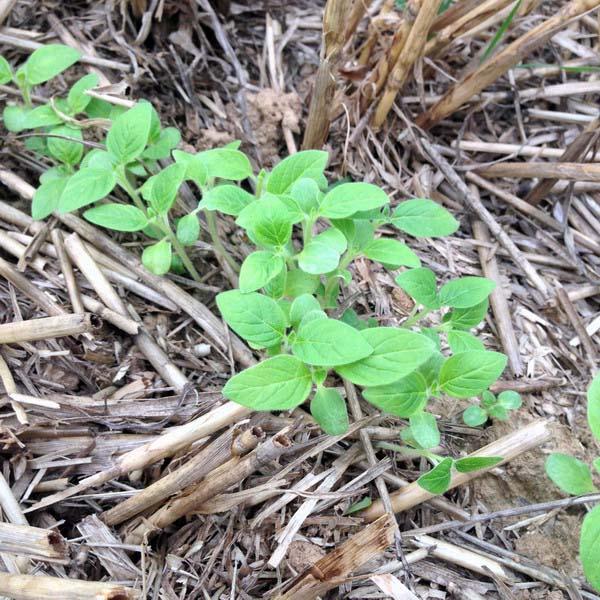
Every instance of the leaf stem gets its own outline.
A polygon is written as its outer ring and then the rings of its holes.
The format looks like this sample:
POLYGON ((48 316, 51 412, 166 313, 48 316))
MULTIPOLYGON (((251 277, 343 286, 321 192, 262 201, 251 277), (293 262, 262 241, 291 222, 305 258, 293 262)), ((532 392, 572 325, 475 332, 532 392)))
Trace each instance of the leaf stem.
POLYGON ((167 236, 177 254, 181 259, 185 267, 194 280, 201 283, 201 277, 194 266, 183 246, 177 238, 170 225, 167 215, 163 215, 163 221, 160 225, 161 229, 167 236))
POLYGON ((210 236, 212 241, 214 251, 226 261, 237 274, 241 270, 238 264, 225 248, 220 239, 217 226, 216 217, 213 211, 204 210, 204 211, 210 236))
POLYGON ((415 314, 407 319, 401 326, 405 328, 413 325, 430 313, 432 309, 427 308, 415 314))
POLYGON ((136 206, 146 215, 147 215, 146 207, 140 196, 135 188, 131 184, 127 178, 124 167, 119 165, 116 170, 118 183, 127 193, 136 206))

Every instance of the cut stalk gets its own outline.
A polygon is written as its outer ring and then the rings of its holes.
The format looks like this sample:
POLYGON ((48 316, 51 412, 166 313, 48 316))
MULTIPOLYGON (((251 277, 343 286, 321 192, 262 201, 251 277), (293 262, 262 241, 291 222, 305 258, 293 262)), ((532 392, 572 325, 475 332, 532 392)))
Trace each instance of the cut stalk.
POLYGON ((0 325, 0 344, 8 344, 42 340, 59 337, 72 336, 92 332, 102 326, 100 319, 89 314, 72 314, 42 318, 4 324, 0 325))

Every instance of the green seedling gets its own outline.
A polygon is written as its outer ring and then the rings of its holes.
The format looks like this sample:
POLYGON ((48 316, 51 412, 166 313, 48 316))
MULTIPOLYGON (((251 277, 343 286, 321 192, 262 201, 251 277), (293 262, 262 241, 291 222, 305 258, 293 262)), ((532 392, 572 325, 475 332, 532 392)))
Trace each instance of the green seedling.
MULTIPOLYGON (((564 492, 571 495, 579 495, 591 493, 598 491, 593 482, 592 469, 584 462, 570 455, 559 453, 553 453, 548 456, 545 465, 546 472, 549 478, 564 492)), ((597 505, 588 512, 583 521, 581 530, 579 550, 580 558, 586 578, 596 590, 600 592, 600 505, 597 505)), ((600 371, 594 378, 588 390, 587 397, 587 414, 588 424, 596 441, 600 442, 600 371)), ((600 472, 600 457, 593 460, 593 467, 595 471, 600 472)))
POLYGON ((520 408, 522 401, 520 396, 517 392, 511 391, 505 391, 500 393, 497 397, 487 389, 481 396, 481 405, 470 405, 463 413, 463 420, 468 426, 476 427, 485 423, 491 418, 504 421, 509 419, 509 415, 510 411, 520 408))

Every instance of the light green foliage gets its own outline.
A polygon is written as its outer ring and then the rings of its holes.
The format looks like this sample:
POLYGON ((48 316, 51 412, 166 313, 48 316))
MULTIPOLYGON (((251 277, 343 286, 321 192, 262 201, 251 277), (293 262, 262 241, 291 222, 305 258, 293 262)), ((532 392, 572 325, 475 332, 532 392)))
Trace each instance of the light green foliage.
POLYGON ((449 488, 451 480, 451 471, 453 463, 452 458, 446 458, 441 461, 430 471, 423 475, 417 480, 419 485, 420 486, 431 494, 439 494, 443 493, 449 488))
POLYGON ((458 229, 459 225, 458 221, 442 207, 434 201, 426 199, 413 199, 401 203, 392 213, 391 222, 401 230, 415 237, 438 237, 450 235, 458 229))
POLYGON ((125 165, 140 156, 147 144, 150 131, 151 119, 151 104, 143 102, 138 102, 135 106, 128 110, 117 118, 112 125, 106 137, 106 145, 107 149, 117 160, 120 164, 125 165))
POLYGON ((468 398, 476 396, 485 390, 498 378, 505 368, 507 360, 506 356, 496 352, 472 350, 456 354, 446 360, 440 372, 440 388, 449 395, 456 398, 468 398))
POLYGON ((600 591, 600 505, 596 505, 585 517, 582 524, 579 549, 580 557, 585 575, 591 585, 598 591, 600 591))
POLYGON ((0 55, 0 84, 5 84, 11 81, 13 76, 12 68, 8 62, 4 57, 0 55))
POLYGON ((545 463, 546 472, 550 478, 560 489, 569 494, 578 495, 588 493, 595 491, 592 479, 591 471, 587 464, 576 458, 562 453, 554 453, 549 455, 545 463))
POLYGON ((20 68, 17 72, 17 78, 21 72, 25 82, 30 86, 41 84, 53 78, 71 66, 79 60, 80 56, 79 52, 69 47, 57 44, 50 44, 41 47, 34 51, 20 68))
POLYGON ((143 211, 134 206, 117 204, 104 204, 88 210, 84 213, 85 218, 92 223, 118 231, 133 232, 142 230, 148 225, 148 221, 143 211))
POLYGON ((499 420, 505 420, 509 418, 509 412, 520 408, 522 401, 520 396, 517 392, 508 390, 500 393, 497 397, 487 389, 481 393, 481 405, 471 405, 463 412, 463 419, 466 425, 474 427, 484 424, 490 417, 499 420))
POLYGON ((333 435, 339 435, 344 433, 348 430, 349 422, 345 401, 336 389, 318 386, 310 404, 310 410, 312 415, 326 434, 333 435))

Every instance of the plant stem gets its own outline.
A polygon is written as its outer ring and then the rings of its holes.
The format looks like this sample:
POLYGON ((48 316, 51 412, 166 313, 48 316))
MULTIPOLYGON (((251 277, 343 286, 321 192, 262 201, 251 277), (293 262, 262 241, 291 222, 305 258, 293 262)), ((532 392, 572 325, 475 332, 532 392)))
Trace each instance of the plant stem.
POLYGON ((170 225, 167 215, 163 215, 163 221, 160 225, 162 230, 168 238, 177 254, 181 259, 185 267, 194 280, 201 283, 201 278, 184 248, 177 238, 170 225))
POLYGON ((206 210, 204 211, 210 236, 212 241, 214 251, 226 261, 236 273, 239 273, 240 267, 234 259, 225 248, 221 241, 219 236, 215 214, 211 211, 206 210))
POLYGON ((137 191, 131 184, 127 178, 125 172, 124 167, 118 167, 117 170, 117 179, 118 183, 127 193, 138 209, 139 208, 145 214, 147 214, 146 207, 139 195, 137 191))
POLYGON ((409 327, 413 325, 423 318, 429 313, 431 312, 431 309, 426 308, 420 312, 417 313, 407 319, 401 326, 404 327, 409 327))

